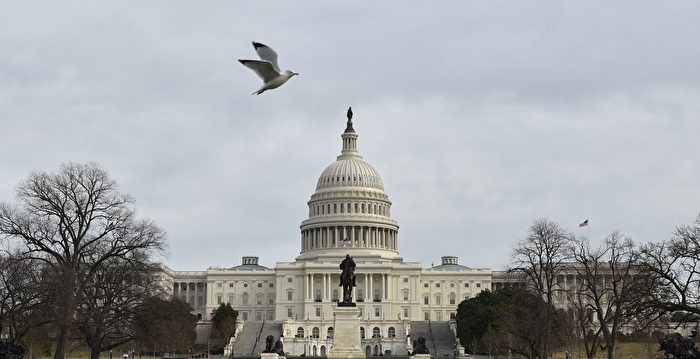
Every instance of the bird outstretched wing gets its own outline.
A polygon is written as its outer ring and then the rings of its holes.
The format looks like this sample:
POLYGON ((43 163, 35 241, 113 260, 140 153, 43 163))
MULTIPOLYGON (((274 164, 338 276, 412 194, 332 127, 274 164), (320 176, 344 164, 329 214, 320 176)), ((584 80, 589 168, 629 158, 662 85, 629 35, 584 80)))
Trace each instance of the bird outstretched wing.
POLYGON ((253 45, 257 53, 262 60, 270 62, 276 71, 279 72, 281 71, 279 67, 277 62, 278 56, 274 50, 267 46, 261 43, 257 42, 252 42, 253 45))
POLYGON ((251 69, 266 83, 275 78, 279 77, 280 73, 275 69, 272 63, 268 61, 252 60, 239 60, 243 65, 251 69))

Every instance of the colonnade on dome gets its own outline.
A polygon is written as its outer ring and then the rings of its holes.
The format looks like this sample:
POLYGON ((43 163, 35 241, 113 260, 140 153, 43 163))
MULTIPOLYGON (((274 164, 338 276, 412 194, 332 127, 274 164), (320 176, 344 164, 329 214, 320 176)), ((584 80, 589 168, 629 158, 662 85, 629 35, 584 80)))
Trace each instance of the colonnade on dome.
POLYGON ((302 229, 301 233, 302 237, 302 252, 315 249, 334 248, 375 248, 398 251, 397 234, 396 229, 383 227, 362 225, 346 225, 313 227, 302 229))

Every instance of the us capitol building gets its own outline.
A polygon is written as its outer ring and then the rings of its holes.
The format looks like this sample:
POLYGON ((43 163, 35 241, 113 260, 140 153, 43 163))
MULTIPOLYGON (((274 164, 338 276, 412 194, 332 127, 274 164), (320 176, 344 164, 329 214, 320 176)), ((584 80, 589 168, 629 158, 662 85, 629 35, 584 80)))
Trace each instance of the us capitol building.
MULTIPOLYGON (((301 222, 300 253, 292 262, 278 262, 273 269, 258 265, 258 256, 244 256, 240 265, 229 268, 211 267, 204 271, 178 271, 166 269, 165 279, 172 295, 190 303, 201 324, 206 324, 213 310, 223 303, 228 303, 239 312, 240 330, 237 337, 256 330, 264 332, 264 326, 273 323, 283 337, 285 350, 294 355, 325 355, 332 344, 333 332, 333 309, 342 297, 342 289, 339 285, 339 264, 348 253, 353 258, 357 266, 353 300, 361 311, 361 343, 368 353, 404 353, 411 348, 411 337, 415 339, 424 326, 441 322, 448 326, 461 301, 474 296, 482 290, 517 284, 507 278, 503 272, 495 272, 488 268, 470 268, 459 264, 457 256, 444 256, 440 265, 422 269, 419 262, 405 261, 399 254, 399 225, 391 216, 391 203, 378 172, 361 157, 357 149, 358 137, 349 114, 346 128, 342 135, 342 152, 319 176, 315 192, 310 196, 308 218, 301 222)), ((238 338, 234 352, 245 353, 243 338, 238 338)))

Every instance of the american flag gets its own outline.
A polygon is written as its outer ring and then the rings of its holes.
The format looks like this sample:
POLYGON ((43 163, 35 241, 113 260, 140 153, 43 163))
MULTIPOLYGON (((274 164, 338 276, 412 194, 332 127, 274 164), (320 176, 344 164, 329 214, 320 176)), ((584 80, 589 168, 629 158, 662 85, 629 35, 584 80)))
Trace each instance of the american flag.
POLYGON ((585 220, 585 221, 579 224, 579 227, 587 227, 588 225, 588 219, 585 220))
POLYGON ((350 243, 350 239, 349 238, 345 238, 340 241, 341 246, 346 247, 350 243))

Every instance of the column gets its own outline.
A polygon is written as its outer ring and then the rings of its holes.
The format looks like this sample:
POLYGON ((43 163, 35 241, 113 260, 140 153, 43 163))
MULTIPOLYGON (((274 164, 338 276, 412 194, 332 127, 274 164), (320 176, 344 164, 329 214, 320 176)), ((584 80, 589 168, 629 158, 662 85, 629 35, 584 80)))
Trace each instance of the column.
POLYGON ((385 299, 388 301, 390 297, 391 291, 391 278, 389 273, 387 273, 385 274, 386 278, 386 286, 385 299))
POLYGON ((368 298, 369 288, 369 274, 365 273, 365 299, 368 298))
POLYGON ((369 276, 369 292, 367 298, 369 298, 371 302, 372 301, 374 300, 373 289, 373 274, 370 273, 369 276))
POLYGON ((195 311, 198 307, 198 300, 197 302, 198 296, 198 284, 196 281, 194 284, 194 298, 193 309, 195 309, 195 311))
POLYGON ((308 273, 305 277, 305 300, 309 301, 309 276, 308 273))
POLYGON ((382 297, 384 302, 386 300, 387 284, 386 278, 386 274, 382 274, 382 297))

